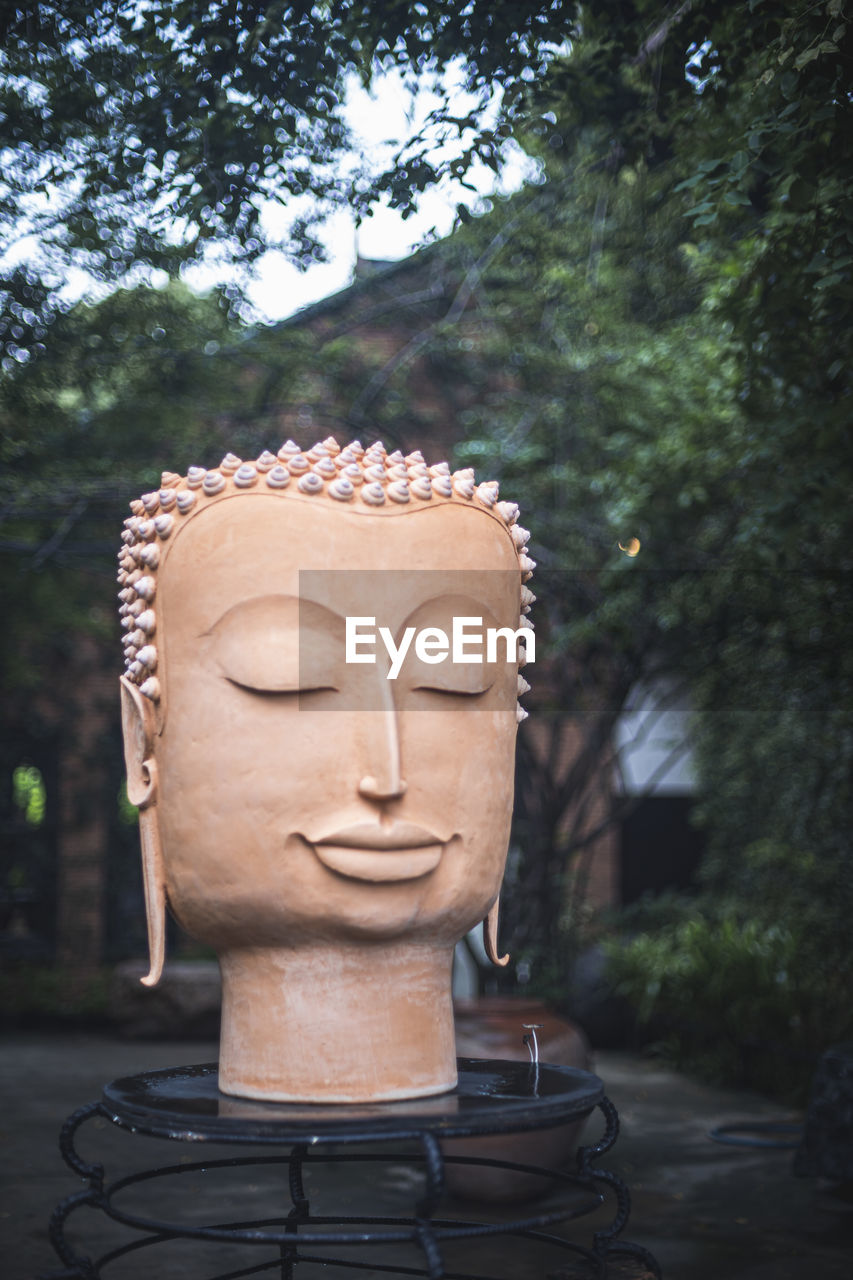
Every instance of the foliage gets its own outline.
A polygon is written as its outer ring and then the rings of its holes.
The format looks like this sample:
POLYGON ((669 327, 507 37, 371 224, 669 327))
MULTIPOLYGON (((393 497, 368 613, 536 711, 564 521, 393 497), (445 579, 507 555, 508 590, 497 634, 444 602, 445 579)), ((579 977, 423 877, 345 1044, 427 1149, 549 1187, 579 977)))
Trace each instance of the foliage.
MULTIPOLYGON (((777 925, 789 940, 797 979, 772 988, 755 973, 770 1012, 744 1011, 767 1038, 813 1054, 849 1029, 844 981, 849 985, 849 921, 853 903, 853 866, 850 855, 853 676, 847 639, 851 622, 850 491, 851 245, 849 140, 852 109, 847 87, 852 25, 843 5, 834 0, 823 5, 751 3, 749 25, 734 8, 690 12, 703 90, 689 103, 662 71, 655 143, 665 140, 671 155, 659 169, 687 168, 667 200, 674 215, 683 195, 704 295, 692 325, 716 343, 729 388, 717 387, 726 408, 708 433, 681 421, 645 453, 635 450, 613 478, 623 486, 622 515, 638 525, 653 511, 642 546, 659 541, 676 499, 694 525, 667 564, 689 570, 673 576, 660 618, 660 652, 689 682, 697 713, 696 744, 703 789, 701 811, 710 844, 702 879, 711 892, 706 930, 734 918, 768 938, 777 925)), ((664 934, 659 955, 646 954, 649 965, 689 966, 694 1007, 702 1012, 709 1041, 732 1039, 727 1013, 695 969, 698 939, 679 932, 664 934)), ((663 984, 658 1005, 670 1009, 681 997, 663 984)), ((733 999, 749 989, 728 969, 733 999)), ((640 984, 643 953, 634 954, 640 984)))
POLYGON ((41 771, 34 766, 21 765, 14 770, 12 778, 13 801, 18 810, 22 813, 25 821, 32 826, 39 826, 43 823, 45 814, 45 789, 41 771))
POLYGON ((361 218, 381 194, 409 213, 417 194, 449 174, 462 180, 477 159, 497 170, 509 126, 520 110, 525 82, 541 73, 553 47, 565 42, 575 8, 551 1, 493 4, 478 0, 461 7, 443 0, 373 4, 366 0, 283 3, 253 0, 198 4, 195 0, 85 0, 31 0, 4 8, 0 22, 0 117, 3 123, 3 179, 0 185, 0 255, 24 235, 41 243, 41 256, 28 260, 15 251, 6 256, 2 339, 9 359, 24 359, 32 345, 41 346, 56 305, 57 285, 76 267, 113 282, 201 258, 212 243, 223 258, 250 264, 277 240, 263 204, 271 201, 288 219, 281 245, 302 265, 323 256, 315 228, 332 210, 347 207, 361 218), (430 120, 384 165, 358 154, 341 112, 348 76, 368 85, 378 68, 400 67, 408 77, 435 79, 440 98, 430 120), (450 67, 461 77, 476 106, 459 114, 439 80, 450 67), (499 88, 504 93, 497 123, 487 123, 482 111, 499 88), (457 147, 439 145, 456 137, 457 147))
POLYGON ((215 437, 217 414, 238 397, 243 341, 225 322, 217 307, 176 285, 164 290, 119 291, 96 307, 82 306, 56 323, 51 351, 0 384, 0 581, 10 619, 0 643, 3 690, 11 703, 32 697, 46 670, 54 667, 71 632, 111 638, 115 631, 111 568, 117 535, 129 496, 154 486, 167 459, 192 461, 197 450, 205 455, 215 437))
POLYGON ((57 321, 50 351, 0 381, 0 593, 5 609, 0 643, 0 819, 5 835, 0 863, 0 891, 5 929, 25 920, 32 939, 49 955, 55 917, 57 840, 93 810, 99 810, 109 831, 115 860, 109 871, 109 892, 132 902, 133 889, 118 882, 138 874, 134 831, 116 822, 114 797, 118 784, 117 726, 83 748, 79 739, 115 699, 117 631, 114 572, 116 539, 130 496, 156 486, 162 467, 182 450, 188 464, 217 443, 217 415, 239 395, 244 337, 228 326, 215 303, 200 300, 178 286, 115 293, 98 307, 80 307, 57 321), (25 829, 12 785, 20 766, 37 767, 43 778, 43 824, 25 829), (76 767, 88 780, 88 789, 77 784, 70 804, 68 780, 76 767))
POLYGON ((117 798, 118 808, 119 822, 126 826, 133 827, 137 824, 139 817, 139 812, 138 807, 132 804, 127 795, 127 788, 126 781, 122 780, 117 798))
MULTIPOLYGON (((853 1031, 853 1020, 847 996, 853 974, 848 950, 838 948, 838 933, 826 947, 824 929, 815 937, 813 912, 796 913, 790 895, 783 892, 764 905, 738 897, 670 900, 666 922, 626 940, 607 944, 610 978, 618 992, 630 998, 642 1023, 651 1026, 658 1052, 674 1064, 708 1079, 760 1089, 802 1104, 818 1059, 826 1045, 846 1039, 853 1031)), ((774 869, 787 864, 806 891, 805 903, 816 904, 815 883, 806 860, 788 851, 770 858, 774 869)))

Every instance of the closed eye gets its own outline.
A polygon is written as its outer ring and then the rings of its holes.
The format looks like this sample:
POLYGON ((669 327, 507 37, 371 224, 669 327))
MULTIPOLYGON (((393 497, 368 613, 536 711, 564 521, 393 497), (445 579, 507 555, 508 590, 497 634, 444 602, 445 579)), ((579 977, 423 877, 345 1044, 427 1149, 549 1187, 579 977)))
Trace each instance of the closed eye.
POLYGON ((438 684, 432 684, 424 683, 413 686, 414 691, 434 693, 453 698, 465 698, 469 699, 481 697, 493 687, 491 682, 483 688, 450 687, 438 684))
POLYGON ((341 682, 339 633, 343 625, 342 620, 321 607, 302 603, 296 597, 271 595, 240 602, 225 613, 203 639, 221 676, 236 688, 258 696, 310 695, 338 691, 341 682))
POLYGON ((240 680, 226 674, 225 679, 232 685, 245 691, 262 697, 288 697, 323 692, 339 692, 338 687, 330 683, 322 683, 303 685, 296 687, 279 687, 265 682, 240 680))

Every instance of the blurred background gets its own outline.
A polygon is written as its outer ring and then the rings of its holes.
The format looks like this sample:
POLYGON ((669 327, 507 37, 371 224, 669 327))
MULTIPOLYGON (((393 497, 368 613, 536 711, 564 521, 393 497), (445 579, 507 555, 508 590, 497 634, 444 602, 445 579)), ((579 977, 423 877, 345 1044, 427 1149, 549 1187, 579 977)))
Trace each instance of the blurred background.
MULTIPOLYGON (((601 1047, 649 1045, 702 1078, 801 1101, 821 1053, 851 1034, 853 693, 850 366, 853 250, 849 8, 842 1, 719 3, 447 3, 294 5, 100 2, 3 6, 0 45, 1 381, 0 1017, 9 1028, 128 1026, 116 969, 146 952, 136 817, 124 793, 117 692, 121 653, 114 566, 127 503, 171 472, 336 434, 474 467, 520 507, 536 561, 538 654, 519 742, 516 814, 501 915, 507 971, 472 970, 480 992, 531 996, 574 1018, 601 1047)), ((207 959, 174 927, 169 955, 185 962, 207 959)))

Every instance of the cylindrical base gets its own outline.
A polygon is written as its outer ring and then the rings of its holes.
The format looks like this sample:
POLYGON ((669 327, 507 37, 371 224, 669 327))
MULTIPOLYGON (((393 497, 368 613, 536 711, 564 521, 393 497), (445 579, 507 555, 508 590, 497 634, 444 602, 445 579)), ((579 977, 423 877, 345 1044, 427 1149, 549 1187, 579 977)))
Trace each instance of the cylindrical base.
POLYGON ((220 957, 223 985, 219 1086, 223 1092, 249 1098, 281 1102, 352 1103, 388 1101, 439 1094, 454 1089, 457 1079, 451 988, 452 949, 389 945, 335 945, 292 949, 243 949, 227 951, 220 957))

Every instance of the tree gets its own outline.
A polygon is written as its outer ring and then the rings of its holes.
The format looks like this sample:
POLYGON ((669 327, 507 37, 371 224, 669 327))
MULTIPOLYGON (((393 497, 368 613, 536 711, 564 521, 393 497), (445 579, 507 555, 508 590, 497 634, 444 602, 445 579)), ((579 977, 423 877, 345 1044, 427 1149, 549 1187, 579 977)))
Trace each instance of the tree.
POLYGON ((246 379, 246 335, 230 327, 214 301, 199 300, 178 284, 164 290, 118 291, 96 307, 82 306, 57 320, 49 352, 0 382, 0 593, 5 613, 0 648, 0 823, 6 836, 0 861, 0 894, 6 921, 10 903, 20 903, 43 955, 49 955, 58 932, 64 961, 75 966, 99 960, 102 920, 119 926, 108 942, 127 944, 136 923, 131 915, 98 910, 99 894, 125 897, 139 876, 132 829, 120 822, 117 804, 121 773, 116 690, 115 547, 129 495, 156 487, 163 466, 180 456, 186 465, 217 446, 220 416, 239 399, 246 379), (37 769, 46 786, 44 821, 37 827, 22 824, 10 783, 21 766, 37 769), (83 860, 82 884, 57 890, 74 858, 83 860), (113 856, 104 876, 93 874, 107 839, 113 856))
POLYGON ((575 7, 549 1, 493 4, 475 0, 461 7, 443 0, 397 3, 242 0, 214 3, 119 0, 27 0, 4 8, 0 23, 0 116, 3 122, 4 167, 0 191, 0 257, 5 258, 1 337, 8 357, 22 359, 46 339, 45 324, 55 312, 57 288, 72 267, 82 267, 108 283, 131 280, 155 266, 174 274, 182 263, 202 258, 212 243, 231 260, 250 265, 272 242, 262 208, 269 200, 285 208, 291 224, 283 246, 302 266, 322 256, 316 226, 334 209, 347 207, 360 219, 383 193, 402 211, 411 212, 419 192, 446 176, 463 179, 476 159, 498 169, 502 145, 522 105, 525 82, 537 76, 570 33, 575 7), (368 85, 378 71, 398 67, 410 80, 429 78, 439 89, 440 101, 426 126, 407 140, 387 167, 356 153, 341 111, 349 77, 368 85), (440 81, 454 66, 478 105, 461 113, 440 81), (497 90, 503 95, 497 124, 485 124, 481 110, 497 90), (23 235, 41 241, 41 253, 24 255, 12 248, 23 235), (455 137, 457 146, 436 145, 455 137))
MULTIPOLYGON (((634 570, 657 576, 656 589, 642 598, 627 575, 609 583, 607 605, 589 618, 596 629, 620 618, 625 628, 654 630, 649 653, 688 682, 697 711, 696 734, 709 845, 701 904, 690 903, 657 948, 654 929, 632 953, 634 993, 659 992, 655 1012, 691 1018, 676 1025, 675 1044, 682 1061, 703 1057, 748 1082, 802 1089, 821 1047, 850 1033, 848 924, 853 904, 850 773, 853 749, 853 675, 846 638, 851 624, 850 407, 851 277, 851 101, 847 86, 852 26, 842 4, 755 3, 745 12, 733 6, 682 5, 640 43, 644 6, 618 6, 625 22, 617 39, 594 19, 574 57, 556 66, 546 88, 552 148, 580 159, 590 180, 588 242, 600 308, 619 272, 615 297, 629 298, 630 276, 618 259, 626 227, 614 204, 622 185, 646 186, 646 201, 634 207, 637 222, 653 216, 676 229, 696 287, 683 319, 614 335, 612 311, 595 336, 608 338, 615 373, 564 337, 565 368, 580 364, 593 385, 601 425, 590 451, 572 456, 588 485, 603 501, 586 507, 600 533, 634 533, 643 545, 634 570), (695 377, 697 383, 685 396, 672 393, 695 377), (754 1036, 765 1040, 756 1064, 754 1036)), ((481 447, 485 452, 528 412, 523 449, 548 446, 552 430, 536 407, 551 384, 537 375, 526 398, 490 422, 481 447)), ((556 525, 554 555, 568 546, 556 525)), ((660 271, 657 249, 647 286, 660 271)))

